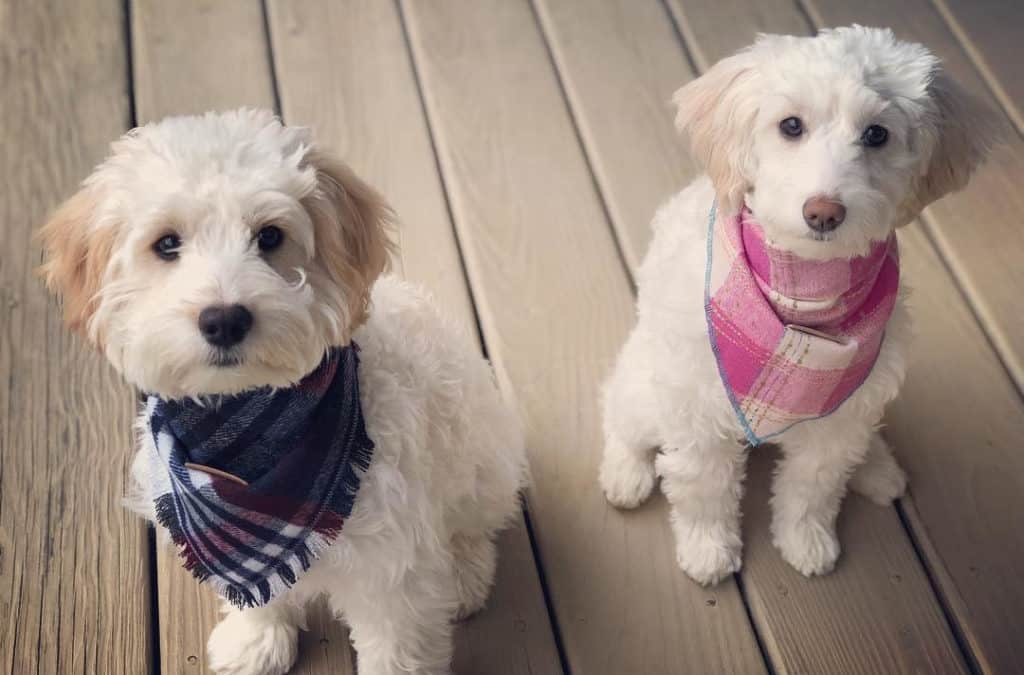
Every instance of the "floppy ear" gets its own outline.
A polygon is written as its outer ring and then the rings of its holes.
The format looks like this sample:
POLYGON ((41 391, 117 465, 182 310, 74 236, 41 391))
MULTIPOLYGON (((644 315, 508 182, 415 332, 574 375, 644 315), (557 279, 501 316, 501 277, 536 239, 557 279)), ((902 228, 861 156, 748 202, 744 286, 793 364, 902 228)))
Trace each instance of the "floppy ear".
POLYGON ((99 345, 101 340, 96 331, 90 330, 90 321, 96 309, 96 300, 114 247, 116 231, 113 227, 95 227, 98 198, 94 188, 86 187, 65 202, 37 232, 44 248, 44 262, 39 271, 50 291, 63 296, 64 320, 69 327, 99 345))
POLYGON ((967 93, 941 72, 937 71, 927 89, 931 108, 919 132, 934 146, 930 158, 912 185, 911 194, 902 206, 897 225, 903 225, 916 217, 926 206, 947 194, 964 188, 974 171, 986 157, 1000 133, 1000 122, 994 111, 973 95, 967 93))
POLYGON ((742 204, 745 193, 750 189, 754 165, 751 137, 758 110, 758 104, 754 84, 756 80, 756 55, 749 49, 720 61, 700 77, 686 85, 675 93, 673 100, 677 107, 676 127, 689 135, 692 153, 704 166, 714 185, 720 207, 726 214, 738 211, 742 204))
POLYGON ((346 164, 321 151, 312 149, 305 158, 316 169, 317 189, 305 204, 314 222, 316 253, 334 282, 345 289, 349 301, 350 331, 365 321, 371 286, 387 266, 391 245, 388 234, 393 218, 393 213, 379 193, 359 178, 346 164))

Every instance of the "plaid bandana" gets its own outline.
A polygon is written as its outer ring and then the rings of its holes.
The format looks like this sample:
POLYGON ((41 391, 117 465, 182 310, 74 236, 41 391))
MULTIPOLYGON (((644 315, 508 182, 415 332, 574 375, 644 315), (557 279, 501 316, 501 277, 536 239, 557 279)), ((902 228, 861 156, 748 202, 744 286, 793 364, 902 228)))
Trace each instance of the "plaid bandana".
POLYGON ((809 260, 772 247, 747 208, 736 216, 718 221, 714 205, 709 218, 705 303, 709 335, 722 381, 749 442, 754 446, 781 433, 798 422, 822 417, 836 410, 865 380, 878 356, 887 322, 895 305, 899 280, 898 248, 895 235, 873 245, 868 255, 851 259, 809 260))
POLYGON ((295 582, 317 556, 337 537, 353 506, 361 477, 371 462, 374 445, 366 434, 359 398, 357 345, 332 349, 315 371, 288 389, 261 388, 237 395, 198 400, 166 400, 150 395, 146 404, 147 428, 153 435, 155 450, 149 459, 157 517, 180 550, 184 565, 199 581, 208 581, 220 595, 239 607, 264 605, 295 582))

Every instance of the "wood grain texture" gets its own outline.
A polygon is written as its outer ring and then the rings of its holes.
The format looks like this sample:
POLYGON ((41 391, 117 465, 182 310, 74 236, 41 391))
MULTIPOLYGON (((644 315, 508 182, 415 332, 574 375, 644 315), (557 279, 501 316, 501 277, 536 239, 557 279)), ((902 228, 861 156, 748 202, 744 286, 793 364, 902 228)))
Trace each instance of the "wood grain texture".
MULTIPOLYGON (((948 264, 1020 389, 1024 391, 1024 296, 1017 291, 1024 285, 1024 195, 1019 187, 1024 172, 1024 138, 1008 130, 988 161, 977 173, 966 190, 946 197, 925 210, 923 220, 943 259, 948 264)), ((942 59, 942 66, 961 86, 996 110, 998 105, 961 46, 929 0, 909 0, 893 4, 885 0, 859 0, 855 4, 841 0, 807 0, 808 13, 818 25, 841 25, 854 22, 876 22, 878 16, 885 16, 885 23, 900 37, 925 44, 942 59)))
MULTIPOLYGON (((841 534, 847 552, 833 576, 809 581, 790 568, 772 546, 769 532, 768 483, 771 465, 766 453, 754 450, 746 506, 744 584, 753 617, 777 672, 869 673, 874 672, 961 672, 963 668, 954 640, 896 512, 871 506, 856 499, 844 513, 841 534)), ((580 129, 602 125, 601 132, 582 135, 596 173, 610 175, 601 185, 607 202, 614 203, 627 196, 681 151, 651 139, 670 139, 673 129, 670 115, 658 118, 646 112, 646 102, 664 85, 651 78, 636 78, 637 71, 667 73, 686 68, 679 52, 666 49, 657 54, 636 52, 627 46, 654 32, 647 17, 661 8, 657 2, 629 2, 629 12, 620 12, 617 0, 598 2, 539 0, 539 11, 548 31, 580 129), (627 120, 648 115, 647 125, 618 125, 603 120, 627 120), (614 67, 594 56, 597 51, 614 55, 614 67), (641 147, 653 170, 644 170, 642 157, 633 155, 641 147), (588 27, 584 35, 577 26, 583 21, 588 27)), ((699 41, 689 46, 711 55, 732 47, 724 42, 749 42, 762 26, 755 2, 747 13, 737 2, 723 8, 717 2, 687 2, 687 10, 700 19, 699 41)), ((791 7, 788 15, 775 12, 771 16, 778 25, 799 26, 800 18, 791 7)), ((678 191, 687 183, 681 179, 671 189, 678 191)), ((647 220, 653 215, 653 204, 647 205, 647 220)))
POLYGON ((261 4, 252 0, 194 0, 182 3, 153 0, 131 0, 131 19, 133 70, 137 86, 134 93, 140 123, 172 115, 189 114, 248 106, 273 108, 275 104, 270 67, 270 57, 261 4))
POLYGON ((150 669, 149 569, 145 525, 120 507, 131 450, 132 394, 95 351, 62 327, 56 303, 49 299, 34 271, 41 257, 31 233, 107 153, 107 144, 129 127, 129 105, 121 2, 96 0, 56 6, 52 3, 0 1, 0 85, 5 100, 0 108, 0 175, 4 191, 0 204, 0 439, 0 670, 6 673, 147 673, 150 669))
POLYGON ((984 673, 1024 672, 1024 661, 1015 627, 1024 625, 1024 581, 1019 573, 1024 565, 1024 537, 1019 518, 1024 508, 1024 456, 1020 451, 1024 430, 1024 405, 992 349, 922 230, 912 224, 901 236, 901 256, 911 288, 916 330, 915 358, 902 393, 889 410, 885 432, 910 475, 911 499, 906 508, 916 535, 958 625, 984 673))
POLYGON ((680 0, 665 0, 675 19, 677 25, 697 69, 702 72, 722 58, 751 43, 757 33, 804 34, 808 27, 806 20, 798 13, 793 0, 719 0, 715 2, 680 0))
POLYGON ((1020 40, 1024 32, 1024 4, 1017 0, 932 0, 935 6, 947 23, 1020 133, 1024 133, 1024 75, 1020 67, 1024 57, 1020 40))
POLYGON ((735 585, 731 581, 711 590, 700 589, 679 572, 662 499, 632 513, 620 513, 608 506, 595 483, 602 442, 597 404, 598 387, 631 323, 633 297, 610 231, 530 6, 524 2, 405 2, 402 6, 458 234, 487 344, 504 389, 517 395, 526 423, 535 484, 529 495, 531 518, 569 667, 579 673, 763 672, 764 667, 735 585))
MULTIPOLYGON (((133 60, 137 115, 141 124, 173 114, 186 114, 245 106, 274 108, 273 78, 261 4, 242 0, 190 3, 168 3, 157 0, 134 0, 132 11, 133 60)), ((157 545, 161 670, 166 673, 209 673, 206 655, 206 640, 219 619, 217 596, 208 587, 198 584, 181 565, 172 545, 157 545)), ((299 661, 291 672, 315 675, 353 672, 347 629, 331 617, 324 604, 319 604, 309 611, 308 631, 301 633, 299 661)))
POLYGON ((674 107, 670 102, 672 94, 694 76, 666 9, 660 2, 633 2, 626 0, 591 2, 539 0, 534 4, 571 107, 587 112, 574 118, 628 265, 634 269, 641 262, 651 235, 650 220, 655 208, 700 173, 699 165, 690 158, 684 141, 674 129, 674 107), (595 156, 597 146, 615 162, 595 156))
MULTIPOLYGON (((475 320, 443 191, 398 12, 393 4, 366 0, 350 0, 340 3, 323 0, 299 4, 282 1, 271 2, 269 16, 283 114, 288 123, 313 126, 320 142, 340 156, 383 193, 395 209, 399 219, 398 237, 401 246, 395 271, 430 290, 446 315, 470 334, 475 334, 475 320)), ((557 673, 561 668, 525 526, 521 519, 500 540, 498 578, 487 608, 456 629, 456 673, 557 673)))
POLYGON ((834 571, 826 577, 807 579, 786 563, 770 541, 770 485, 776 453, 773 448, 757 448, 750 456, 743 511, 745 551, 742 576, 747 599, 776 673, 872 674, 877 673, 967 673, 967 667, 919 560, 894 508, 881 508, 854 494, 844 500, 838 524, 838 535, 844 551, 834 571))

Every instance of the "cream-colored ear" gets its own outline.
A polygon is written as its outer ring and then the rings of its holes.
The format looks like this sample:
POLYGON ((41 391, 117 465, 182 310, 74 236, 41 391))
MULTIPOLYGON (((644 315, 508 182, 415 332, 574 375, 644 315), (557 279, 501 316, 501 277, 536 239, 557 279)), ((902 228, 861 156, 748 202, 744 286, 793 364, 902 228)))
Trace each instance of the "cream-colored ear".
POLYGON ((676 127, 689 135, 693 156, 703 164, 715 187, 720 209, 727 213, 737 211, 742 205, 744 196, 751 186, 754 160, 752 150, 751 135, 758 111, 757 95, 753 87, 757 79, 755 55, 746 50, 717 63, 703 75, 678 90, 672 98, 677 107, 676 127))
POLYGON ((929 160, 912 186, 911 194, 902 206, 897 225, 903 225, 913 219, 927 206, 947 194, 964 188, 975 170, 986 157, 1001 132, 1001 124, 994 111, 974 96, 963 90, 942 72, 937 72, 928 88, 931 109, 918 132, 923 139, 931 142, 933 149, 929 160))
POLYGON ((102 340, 96 332, 90 330, 89 323, 96 309, 96 301, 115 243, 116 229, 112 227, 95 228, 95 220, 98 198, 94 189, 84 188, 57 209, 48 222, 39 229, 38 234, 44 250, 44 262, 39 271, 50 291, 63 297, 63 309, 65 322, 70 328, 98 343, 102 340))
POLYGON ((388 234, 393 220, 392 211, 378 192, 358 177, 345 163, 315 148, 308 153, 306 159, 316 169, 318 190, 307 200, 306 206, 314 221, 316 253, 335 282, 344 288, 349 299, 351 330, 365 321, 371 286, 387 266, 391 244, 388 234))

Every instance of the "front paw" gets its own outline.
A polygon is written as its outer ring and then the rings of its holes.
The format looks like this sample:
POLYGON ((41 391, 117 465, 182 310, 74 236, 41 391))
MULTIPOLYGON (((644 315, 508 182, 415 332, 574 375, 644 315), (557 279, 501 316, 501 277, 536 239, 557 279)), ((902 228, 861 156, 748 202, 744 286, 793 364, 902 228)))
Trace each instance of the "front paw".
POLYGON ((777 524, 773 529, 773 543, 787 562, 804 576, 824 575, 832 571, 840 553, 840 546, 833 527, 808 519, 793 523, 777 524))
POLYGON ((692 579, 703 586, 710 586, 739 571, 742 565, 742 544, 738 531, 721 524, 712 525, 688 523, 676 519, 673 528, 676 534, 676 551, 677 561, 682 570, 692 579))
POLYGON ((253 610, 230 611, 212 632, 207 644, 210 668, 221 675, 283 675, 293 666, 297 655, 297 627, 273 614, 267 615, 264 609, 258 608, 253 610))

